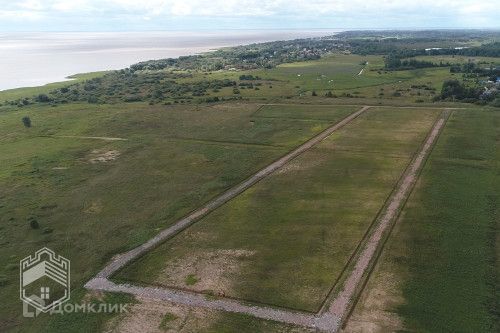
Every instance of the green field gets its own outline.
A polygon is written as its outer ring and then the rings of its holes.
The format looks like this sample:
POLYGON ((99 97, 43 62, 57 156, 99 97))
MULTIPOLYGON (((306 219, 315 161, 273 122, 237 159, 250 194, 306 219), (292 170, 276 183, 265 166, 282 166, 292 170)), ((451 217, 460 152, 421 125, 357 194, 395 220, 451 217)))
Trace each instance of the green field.
POLYGON ((388 73, 371 71, 372 68, 378 68, 383 67, 382 57, 376 56, 338 55, 332 55, 315 61, 286 64, 281 65, 274 69, 263 72, 261 75, 280 80, 293 82, 295 84, 306 90, 341 90, 373 86, 397 81, 407 79, 412 77, 411 73, 407 71, 388 73), (361 75, 358 75, 363 68, 366 68, 361 75), (368 61, 368 65, 362 64, 368 61))
MULTIPOLYGON (((499 166, 500 158, 498 147, 500 113, 489 110, 473 109, 455 111, 432 153, 414 192, 410 198, 371 278, 354 314, 355 320, 366 318, 376 310, 371 299, 381 294, 385 294, 386 303, 379 303, 378 309, 399 315, 406 330, 422 332, 498 332, 495 292, 498 249, 499 166)), ((390 330, 390 321, 376 320, 382 330, 390 330)))
MULTIPOLYGON (((221 292, 232 297, 279 306, 317 312, 358 244, 398 180, 402 172, 428 132, 439 110, 395 109, 373 109, 269 177, 265 179, 185 231, 123 270, 117 277, 122 280, 192 289, 204 292, 221 292), (193 285, 186 283, 186 276, 196 276, 200 282, 193 285), (219 276, 209 273, 223 271, 219 276)), ((271 113, 276 113, 276 107, 271 107, 271 113)), ((266 113, 267 107, 260 112, 266 113)))
MULTIPOLYGON (((282 155, 329 125, 353 112, 358 107, 319 108, 310 108, 312 113, 322 112, 329 113, 328 120, 252 117, 260 106, 235 104, 212 107, 150 106, 139 104, 96 106, 72 104, 67 106, 49 107, 34 106, 0 112, 1 153, 0 158, 0 210, 2 254, 0 264, 3 268, 1 294, 6 301, 0 305, 0 316, 11 320, 1 322, 2 330, 19 325, 21 313, 18 308, 17 264, 19 260, 42 246, 47 246, 72 260, 72 282, 77 291, 74 295, 82 297, 81 286, 113 255, 140 244, 177 219, 282 155), (118 137, 126 140, 112 141, 64 136, 118 137), (26 130, 20 120, 25 114, 31 117, 33 126, 26 130), (28 220, 31 216, 38 221, 40 228, 35 230, 30 228, 28 220)), ((23 319, 28 326, 32 322, 23 319)))
POLYGON ((500 120, 498 112, 473 110, 455 113, 435 150, 430 162, 423 174, 419 191, 415 193, 401 223, 408 236, 408 257, 406 261, 410 276, 403 286, 403 293, 408 303, 398 309, 408 326, 420 330, 434 332, 446 330, 470 332, 494 332, 499 327, 495 317, 495 300, 494 295, 495 277, 495 258, 494 245, 497 241, 500 184, 498 175, 500 158, 498 147, 500 120), (439 202, 439 210, 434 209, 439 202))
MULTIPOLYGON (((239 87, 237 95, 233 93, 233 87, 224 87, 206 92, 206 97, 231 98, 240 98, 243 102, 247 100, 259 102, 286 102, 290 99, 307 103, 313 102, 331 104, 359 104, 368 103, 374 105, 402 105, 416 102, 421 103, 432 103, 434 97, 438 94, 444 80, 452 78, 459 78, 460 74, 449 73, 449 68, 427 68, 411 70, 391 71, 384 70, 383 57, 370 55, 366 56, 337 54, 333 54, 314 61, 287 63, 271 69, 262 69, 238 71, 220 71, 208 72, 174 71, 174 73, 188 75, 175 80, 180 84, 200 82, 210 80, 218 80, 229 79, 238 82, 240 75, 250 74, 262 78, 252 83, 257 84, 252 88, 239 87), (324 100, 324 95, 330 91, 335 97, 324 100), (427 85, 431 90, 414 87, 427 85), (314 90, 318 96, 311 98, 314 90)), ((104 72, 78 75, 78 80, 51 84, 40 87, 15 89, 0 92, 0 103, 4 100, 13 100, 23 97, 31 97, 38 94, 52 91, 89 78, 102 76, 104 72)), ((161 103, 198 104, 197 99, 187 95, 185 100, 167 99, 161 103)), ((450 58, 450 62, 464 62, 463 58, 450 58)), ((131 87, 127 93, 143 89, 131 87)), ((477 57, 477 59, 488 60, 488 58, 477 57)))
MULTIPOLYGON (((374 98, 370 103, 375 104, 379 102, 384 104, 405 103, 412 103, 419 98, 426 102, 431 102, 432 97, 429 91, 421 89, 411 89, 411 85, 418 85, 427 84, 434 88, 440 88, 444 79, 454 77, 449 72, 449 68, 430 68, 414 70, 390 71, 383 70, 384 64, 382 56, 368 56, 333 54, 316 61, 300 62, 284 64, 272 69, 230 72, 214 72, 204 75, 194 75, 190 78, 180 79, 179 82, 194 82, 207 79, 222 79, 227 78, 237 80, 241 74, 252 74, 262 78, 259 90, 251 89, 240 89, 239 96, 253 100, 271 100, 287 98, 297 98, 310 100, 312 91, 317 91, 318 97, 314 100, 320 100, 323 95, 330 91, 338 97, 333 100, 330 98, 328 103, 337 103, 350 94, 349 101, 353 98, 374 98), (393 96, 396 91, 400 92, 402 96, 393 96), (362 68, 363 72, 358 76, 362 68)), ((210 96, 224 97, 233 95, 231 87, 221 89, 219 92, 210 92, 210 96)), ((364 103, 357 100, 352 103, 364 103)))

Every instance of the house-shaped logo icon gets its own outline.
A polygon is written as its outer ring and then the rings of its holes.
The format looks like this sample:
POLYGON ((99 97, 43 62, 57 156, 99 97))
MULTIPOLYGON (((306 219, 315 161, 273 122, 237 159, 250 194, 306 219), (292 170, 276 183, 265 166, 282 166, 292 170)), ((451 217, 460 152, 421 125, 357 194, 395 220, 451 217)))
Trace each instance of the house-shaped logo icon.
POLYGON ((70 261, 62 256, 57 255, 51 250, 47 248, 42 248, 36 252, 34 256, 29 256, 20 261, 20 299, 24 302, 32 306, 39 311, 46 312, 70 299, 70 261))

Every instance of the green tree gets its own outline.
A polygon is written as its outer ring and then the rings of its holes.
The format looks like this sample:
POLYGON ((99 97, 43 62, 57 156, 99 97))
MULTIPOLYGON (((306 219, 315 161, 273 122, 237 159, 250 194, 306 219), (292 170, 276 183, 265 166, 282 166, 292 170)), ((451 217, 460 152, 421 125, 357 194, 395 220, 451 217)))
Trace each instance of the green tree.
POLYGON ((466 89, 464 85, 457 80, 446 80, 443 84, 441 92, 441 97, 444 99, 448 98, 457 99, 462 99, 465 97, 466 93, 466 89))
POLYGON ((396 54, 392 53, 390 53, 390 54, 386 56, 384 60, 385 64, 385 68, 389 69, 393 69, 401 67, 401 60, 396 54))

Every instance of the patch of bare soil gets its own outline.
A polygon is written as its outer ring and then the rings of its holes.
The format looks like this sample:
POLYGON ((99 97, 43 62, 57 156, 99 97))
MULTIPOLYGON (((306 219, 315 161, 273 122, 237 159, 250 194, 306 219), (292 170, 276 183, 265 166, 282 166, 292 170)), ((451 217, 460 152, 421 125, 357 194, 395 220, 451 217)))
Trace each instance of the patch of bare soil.
POLYGON ((156 282, 165 285, 187 288, 196 292, 210 291, 222 296, 227 295, 231 290, 231 276, 238 272, 242 263, 242 259, 253 255, 255 252, 241 249, 221 249, 216 251, 191 253, 184 257, 168 263, 156 282))
POLYGON ((100 291, 90 290, 92 291, 87 291, 82 300, 83 303, 90 303, 94 300, 96 300, 100 302, 104 302, 104 292, 100 291))
POLYGON ((315 158, 305 159, 301 158, 295 159, 284 165, 279 169, 276 172, 276 174, 285 174, 309 169, 320 165, 324 158, 324 156, 315 156, 315 158))
POLYGON ((105 330, 108 333, 135 333, 139 332, 144 333, 171 333, 175 332, 186 333, 196 332, 208 327, 218 318, 218 312, 209 310, 176 305, 168 302, 144 298, 138 298, 138 303, 128 308, 128 312, 117 317, 109 321, 105 330), (163 320, 167 316, 169 320, 163 320))
POLYGON ((88 161, 93 164, 98 163, 104 163, 115 160, 119 155, 120 157, 120 152, 116 150, 110 150, 106 151, 102 150, 92 150, 92 151, 89 155, 88 161))
POLYGON ((373 333, 394 332, 403 330, 404 326, 398 314, 393 311, 397 306, 403 304, 404 298, 401 296, 398 275, 385 271, 377 273, 375 279, 369 282, 362 297, 360 299, 343 332, 356 333, 373 333))
POLYGON ((83 212, 89 214, 97 214, 101 212, 103 207, 102 203, 99 201, 93 201, 83 209, 83 212))

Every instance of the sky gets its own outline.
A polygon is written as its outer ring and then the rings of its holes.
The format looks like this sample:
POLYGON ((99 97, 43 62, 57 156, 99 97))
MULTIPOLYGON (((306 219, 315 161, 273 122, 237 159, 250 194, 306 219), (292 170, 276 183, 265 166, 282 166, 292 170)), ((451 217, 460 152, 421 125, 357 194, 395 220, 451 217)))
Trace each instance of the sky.
POLYGON ((497 14, 500 7, 500 0, 420 0, 416 1, 402 0, 0 0, 0 32, 21 31, 131 31, 154 30, 194 30, 255 29, 331 29, 436 28, 500 28, 500 21, 497 14))

